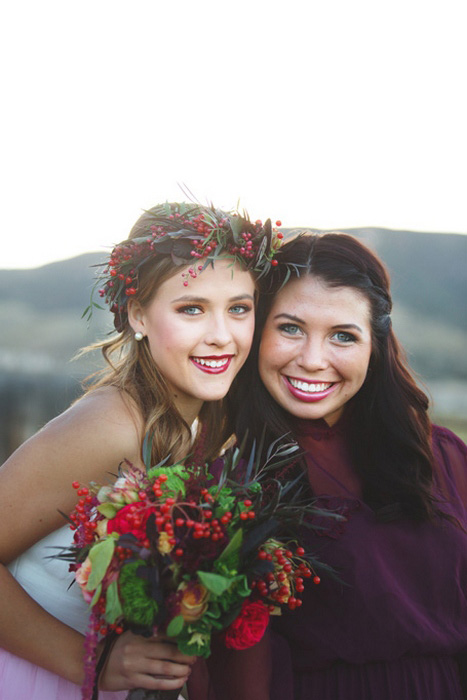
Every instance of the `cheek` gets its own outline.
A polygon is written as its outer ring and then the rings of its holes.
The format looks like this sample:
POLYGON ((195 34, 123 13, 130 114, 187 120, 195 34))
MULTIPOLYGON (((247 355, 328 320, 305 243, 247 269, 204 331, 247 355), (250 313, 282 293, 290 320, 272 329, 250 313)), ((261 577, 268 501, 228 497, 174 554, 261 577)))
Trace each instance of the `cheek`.
POLYGON ((233 336, 238 346, 238 350, 248 353, 250 351, 253 339, 255 322, 253 317, 252 320, 245 323, 242 323, 240 327, 234 328, 233 336))
POLYGON ((370 356, 369 353, 365 353, 359 355, 354 358, 349 362, 344 370, 349 377, 354 379, 355 382, 361 385, 364 381, 366 377, 368 369, 370 356))
POLYGON ((151 352, 156 359, 158 355, 170 353, 175 354, 184 350, 190 345, 190 334, 187 329, 178 330, 173 323, 169 324, 159 323, 152 333, 148 335, 151 352))

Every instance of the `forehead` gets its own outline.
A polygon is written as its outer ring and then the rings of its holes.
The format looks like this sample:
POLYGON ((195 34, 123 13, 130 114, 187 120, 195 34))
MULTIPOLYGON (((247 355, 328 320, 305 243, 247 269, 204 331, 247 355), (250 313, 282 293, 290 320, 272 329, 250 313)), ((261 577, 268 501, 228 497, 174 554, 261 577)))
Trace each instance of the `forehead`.
POLYGON ((222 290, 227 293, 238 294, 253 294, 255 289, 255 282, 251 273, 245 270, 242 266, 228 258, 220 256, 213 265, 209 265, 200 271, 198 262, 178 268, 170 277, 160 284, 155 294, 155 298, 164 299, 177 294, 203 296, 215 295, 222 290))
POLYGON ((305 319, 312 317, 342 317, 342 321, 349 316, 357 317, 361 321, 370 322, 371 314, 370 302, 362 291, 352 287, 341 286, 337 287, 331 286, 324 281, 311 275, 306 276, 289 281, 275 296, 269 316, 281 313, 287 313, 305 319))

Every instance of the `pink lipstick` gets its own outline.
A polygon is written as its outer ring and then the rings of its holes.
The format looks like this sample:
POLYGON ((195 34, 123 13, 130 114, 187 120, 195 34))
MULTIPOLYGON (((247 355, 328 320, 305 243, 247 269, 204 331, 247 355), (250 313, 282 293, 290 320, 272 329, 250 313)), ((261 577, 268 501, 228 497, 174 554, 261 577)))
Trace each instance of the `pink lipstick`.
POLYGON ((291 394, 300 401, 312 403, 320 401, 324 399, 332 393, 338 385, 337 383, 312 381, 283 376, 284 383, 291 394))

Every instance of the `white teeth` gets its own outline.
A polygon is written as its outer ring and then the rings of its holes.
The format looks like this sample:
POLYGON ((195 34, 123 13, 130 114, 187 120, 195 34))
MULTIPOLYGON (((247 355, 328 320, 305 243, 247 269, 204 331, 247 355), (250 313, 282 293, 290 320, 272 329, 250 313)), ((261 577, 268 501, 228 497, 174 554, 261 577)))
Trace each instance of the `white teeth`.
POLYGON ((316 393, 324 391, 333 385, 330 383, 309 383, 288 377, 289 381, 294 388, 311 393, 316 393))
POLYGON ((212 368, 217 368, 225 366, 227 363, 229 358, 225 358, 218 360, 205 359, 201 358, 193 357, 194 361, 202 366, 206 366, 212 368))

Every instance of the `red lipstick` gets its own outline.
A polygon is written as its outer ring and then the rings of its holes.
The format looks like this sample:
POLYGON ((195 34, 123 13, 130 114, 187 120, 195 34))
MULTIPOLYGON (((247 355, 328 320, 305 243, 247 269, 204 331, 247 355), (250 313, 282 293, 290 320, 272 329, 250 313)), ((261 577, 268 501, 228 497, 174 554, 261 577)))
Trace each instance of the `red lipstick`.
POLYGON ((195 366, 202 371, 208 374, 220 374, 226 372, 230 365, 233 355, 223 355, 221 356, 204 356, 190 357, 190 359, 195 366), (217 366, 215 365, 221 363, 217 366))

